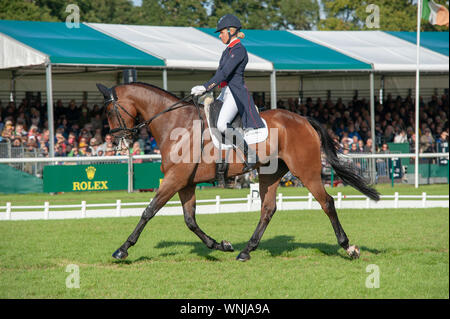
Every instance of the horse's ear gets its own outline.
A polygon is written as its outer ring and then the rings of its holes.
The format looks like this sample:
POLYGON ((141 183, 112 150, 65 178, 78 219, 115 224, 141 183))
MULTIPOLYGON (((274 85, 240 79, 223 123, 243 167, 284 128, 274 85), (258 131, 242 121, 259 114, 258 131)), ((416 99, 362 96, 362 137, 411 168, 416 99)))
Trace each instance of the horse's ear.
POLYGON ((99 83, 96 84, 96 85, 98 89, 103 95, 105 99, 109 99, 111 95, 111 93, 110 95, 111 90, 105 86, 99 83))

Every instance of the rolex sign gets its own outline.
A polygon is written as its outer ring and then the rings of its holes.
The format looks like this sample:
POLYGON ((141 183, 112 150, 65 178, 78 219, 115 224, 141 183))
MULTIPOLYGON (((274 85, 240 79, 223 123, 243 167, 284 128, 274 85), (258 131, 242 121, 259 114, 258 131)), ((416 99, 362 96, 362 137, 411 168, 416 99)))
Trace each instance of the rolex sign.
POLYGON ((67 192, 72 191, 76 192, 85 191, 125 190, 128 188, 128 171, 127 164, 100 164, 96 165, 66 165, 44 166, 44 192, 67 192))

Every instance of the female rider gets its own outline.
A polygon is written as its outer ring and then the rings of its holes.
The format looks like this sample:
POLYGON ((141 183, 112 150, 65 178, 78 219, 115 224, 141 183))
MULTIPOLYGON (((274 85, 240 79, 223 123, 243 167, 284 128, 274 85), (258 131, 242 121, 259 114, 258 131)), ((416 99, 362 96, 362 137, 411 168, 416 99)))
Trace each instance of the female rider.
MULTIPOLYGON (((239 20, 235 15, 227 14, 219 19, 215 33, 220 32, 219 37, 223 43, 227 45, 221 56, 218 69, 213 77, 207 82, 192 88, 191 94, 196 95, 201 95, 219 86, 222 90, 219 98, 223 103, 218 119, 217 127, 220 132, 226 136, 227 129, 232 129, 230 124, 238 112, 241 116, 242 120, 243 130, 263 128, 264 125, 252 98, 244 82, 244 70, 248 62, 248 55, 246 50, 240 40, 244 35, 240 30, 242 26, 239 20)), ((236 138, 235 146, 240 149, 246 158, 244 170, 250 170, 254 168, 258 160, 256 153, 253 149, 249 148, 243 136, 238 130, 234 130, 232 133, 236 138)))

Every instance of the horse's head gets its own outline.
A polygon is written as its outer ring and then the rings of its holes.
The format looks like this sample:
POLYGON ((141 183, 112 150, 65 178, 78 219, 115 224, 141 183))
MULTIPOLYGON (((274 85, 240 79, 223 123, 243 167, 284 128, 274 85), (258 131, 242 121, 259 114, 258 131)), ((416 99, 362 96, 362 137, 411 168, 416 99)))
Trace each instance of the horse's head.
POLYGON ((138 132, 138 128, 135 127, 137 111, 132 100, 123 97, 119 97, 115 88, 116 87, 110 88, 98 83, 97 86, 98 90, 104 95, 104 101, 105 111, 110 129, 110 134, 114 137, 114 141, 117 150, 129 149, 132 144, 134 138, 138 132))

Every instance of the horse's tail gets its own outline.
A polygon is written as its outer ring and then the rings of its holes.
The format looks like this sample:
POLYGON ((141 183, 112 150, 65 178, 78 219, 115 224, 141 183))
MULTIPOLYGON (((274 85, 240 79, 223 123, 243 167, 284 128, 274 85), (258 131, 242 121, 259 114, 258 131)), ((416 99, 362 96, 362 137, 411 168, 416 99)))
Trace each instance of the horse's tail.
POLYGON ((320 137, 323 150, 326 156, 328 161, 337 174, 347 184, 353 187, 373 200, 378 201, 380 198, 378 191, 371 187, 357 171, 355 166, 350 163, 340 161, 337 154, 337 143, 319 123, 311 118, 307 117, 308 121, 318 133, 320 137))

